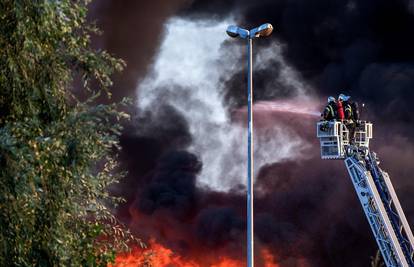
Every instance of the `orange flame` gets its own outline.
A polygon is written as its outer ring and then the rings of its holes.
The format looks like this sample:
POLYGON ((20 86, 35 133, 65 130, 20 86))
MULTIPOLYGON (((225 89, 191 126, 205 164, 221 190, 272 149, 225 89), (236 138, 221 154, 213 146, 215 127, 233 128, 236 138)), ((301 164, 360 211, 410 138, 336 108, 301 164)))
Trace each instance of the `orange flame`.
POLYGON ((210 267, 236 267, 243 266, 243 263, 240 261, 227 258, 223 258, 219 263, 215 264, 214 264, 210 267))
MULTIPOLYGON (((161 245, 155 242, 155 240, 149 240, 150 248, 145 249, 135 248, 128 254, 119 254, 116 259, 114 265, 110 265, 107 267, 139 267, 144 266, 163 267, 167 266, 184 267, 202 267, 207 265, 195 261, 195 260, 183 258, 182 256, 175 254, 172 250, 161 245)), ((237 267, 244 266, 246 262, 226 257, 222 257, 216 262, 208 266, 213 267, 237 267)), ((280 267, 276 262, 275 256, 267 249, 261 249, 261 256, 264 263, 263 267, 280 267)))
POLYGON ((173 253, 173 251, 157 243, 153 240, 150 240, 150 248, 146 249, 134 248, 131 253, 125 254, 121 254, 117 256, 114 267, 131 267, 148 266, 161 267, 166 266, 189 267, 199 267, 199 265, 194 262, 190 260, 185 260, 180 256, 173 253))
POLYGON ((279 265, 275 263, 275 256, 267 249, 265 248, 261 250, 261 254, 264 260, 264 267, 279 267, 279 265))

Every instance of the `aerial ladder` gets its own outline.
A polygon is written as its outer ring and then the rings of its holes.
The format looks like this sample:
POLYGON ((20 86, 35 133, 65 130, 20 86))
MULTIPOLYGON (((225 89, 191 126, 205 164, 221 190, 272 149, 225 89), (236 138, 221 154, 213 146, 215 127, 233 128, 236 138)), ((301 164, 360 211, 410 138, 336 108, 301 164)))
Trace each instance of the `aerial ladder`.
POLYGON ((359 121, 352 138, 350 138, 350 132, 343 122, 335 121, 321 121, 317 123, 317 137, 319 138, 321 147, 321 158, 327 160, 344 160, 348 172, 367 219, 387 267, 414 267, 414 239, 413 235, 388 174, 379 167, 379 159, 375 152, 369 150, 369 143, 372 138, 372 123, 364 121, 359 121))

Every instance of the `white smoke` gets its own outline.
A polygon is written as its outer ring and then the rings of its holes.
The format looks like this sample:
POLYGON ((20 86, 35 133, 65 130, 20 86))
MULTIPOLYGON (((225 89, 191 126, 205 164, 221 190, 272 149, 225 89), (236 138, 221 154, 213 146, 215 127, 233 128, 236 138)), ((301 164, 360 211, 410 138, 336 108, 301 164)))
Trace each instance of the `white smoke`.
MULTIPOLYGON (((247 137, 246 130, 243 125, 231 122, 222 98, 223 77, 229 77, 246 66, 237 63, 246 56, 246 51, 239 46, 233 47, 231 52, 222 44, 230 39, 226 34, 225 30, 228 25, 233 24, 233 20, 215 21, 208 20, 198 21, 192 21, 179 18, 172 18, 166 25, 166 33, 158 54, 152 66, 152 72, 138 85, 138 108, 142 110, 151 109, 152 104, 161 101, 167 103, 182 113, 189 125, 193 140, 190 150, 201 158, 203 169, 198 179, 198 185, 210 187, 215 190, 226 191, 240 184, 245 184, 247 149, 247 137)), ((276 162, 289 158, 298 157, 306 144, 296 133, 274 125, 268 127, 266 135, 255 135, 255 173, 264 164, 276 162)), ((278 61, 282 67, 281 72, 277 79, 293 88, 298 97, 306 96, 306 87, 299 79, 294 71, 284 61, 281 55, 281 46, 275 43, 270 48, 254 51, 257 55, 255 67, 266 68, 270 59, 278 61)), ((235 42, 242 42, 242 40, 229 40, 235 42)), ((246 87, 239 90, 246 91, 246 87)))
POLYGON ((271 61, 277 62, 281 67, 280 71, 277 77, 269 77, 269 79, 276 79, 284 85, 294 90, 292 93, 293 97, 300 98, 310 98, 309 93, 310 93, 309 86, 304 83, 297 72, 290 66, 286 62, 282 56, 282 52, 283 46, 277 42, 273 42, 272 45, 264 49, 261 49, 255 53, 257 53, 256 60, 254 64, 255 69, 259 71, 262 69, 268 68, 271 61))

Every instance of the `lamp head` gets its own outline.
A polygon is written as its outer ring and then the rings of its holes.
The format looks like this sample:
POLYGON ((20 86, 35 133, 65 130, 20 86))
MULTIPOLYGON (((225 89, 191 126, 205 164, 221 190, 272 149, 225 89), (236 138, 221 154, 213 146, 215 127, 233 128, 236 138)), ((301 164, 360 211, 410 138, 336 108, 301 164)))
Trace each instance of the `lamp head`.
POLYGON ((226 31, 229 36, 234 38, 238 37, 245 38, 249 37, 249 31, 241 28, 237 26, 233 25, 229 25, 226 31))
POLYGON ((265 23, 258 27, 251 30, 251 34, 256 38, 261 37, 265 37, 270 36, 273 30, 273 26, 269 23, 265 23))
POLYGON ((233 25, 229 25, 226 31, 226 32, 229 36, 235 38, 239 36, 238 29, 238 27, 233 25))
POLYGON ((269 23, 266 23, 259 26, 258 34, 259 32, 260 37, 266 37, 270 36, 273 30, 273 26, 269 23))

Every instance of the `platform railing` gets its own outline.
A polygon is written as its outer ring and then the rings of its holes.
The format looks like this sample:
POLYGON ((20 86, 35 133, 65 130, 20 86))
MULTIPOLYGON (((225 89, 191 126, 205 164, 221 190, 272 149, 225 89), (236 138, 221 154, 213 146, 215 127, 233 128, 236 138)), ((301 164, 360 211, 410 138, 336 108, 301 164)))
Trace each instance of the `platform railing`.
POLYGON ((321 147, 321 155, 322 159, 345 159, 347 147, 351 144, 359 148, 369 148, 369 142, 372 137, 372 123, 361 121, 357 123, 332 120, 333 121, 321 121, 317 123, 317 137, 319 138, 321 147), (354 133, 349 130, 354 128, 354 133))

